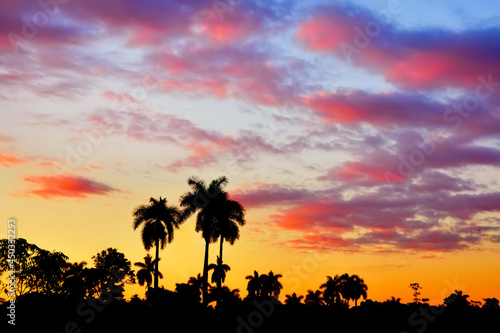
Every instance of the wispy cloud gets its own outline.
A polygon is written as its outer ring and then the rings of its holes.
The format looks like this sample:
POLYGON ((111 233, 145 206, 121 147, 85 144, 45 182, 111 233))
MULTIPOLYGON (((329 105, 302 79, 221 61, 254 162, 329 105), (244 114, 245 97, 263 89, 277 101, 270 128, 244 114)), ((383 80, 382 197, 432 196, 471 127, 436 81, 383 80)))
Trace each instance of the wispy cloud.
POLYGON ((84 177, 69 175, 57 175, 53 176, 25 176, 23 180, 33 188, 25 192, 26 195, 36 195, 48 199, 60 197, 77 198, 86 198, 90 195, 106 195, 118 190, 108 185, 84 177))

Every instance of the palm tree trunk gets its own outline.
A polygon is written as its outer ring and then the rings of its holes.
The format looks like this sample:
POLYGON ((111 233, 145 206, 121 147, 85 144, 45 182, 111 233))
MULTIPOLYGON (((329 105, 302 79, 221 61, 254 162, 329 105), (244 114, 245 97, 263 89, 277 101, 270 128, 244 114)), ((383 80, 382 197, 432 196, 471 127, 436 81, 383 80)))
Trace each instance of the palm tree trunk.
POLYGON ((208 239, 206 240, 205 249, 204 263, 203 272, 203 283, 202 287, 203 297, 203 305, 207 306, 208 302, 208 265, 209 245, 209 241, 208 239))
MULTIPOLYGON (((223 246, 224 237, 221 234, 220 239, 220 257, 219 255, 221 266, 223 262, 222 260, 223 246)), ((217 283, 217 287, 219 290, 220 292, 221 288, 221 283, 222 283, 221 279, 218 279, 217 283)))
MULTIPOLYGON (((221 300, 222 282, 222 280, 219 275, 219 279, 217 281, 217 307, 218 307, 221 300)), ((222 265, 222 260, 223 244, 224 238, 221 234, 220 236, 220 258, 219 256, 220 261, 220 265, 222 265)), ((221 267, 220 266, 219 269, 219 273, 221 269, 221 267)))
POLYGON ((158 268, 159 254, 159 239, 156 239, 156 260, 155 264, 154 281, 154 290, 157 290, 158 288, 158 280, 159 272, 158 268))

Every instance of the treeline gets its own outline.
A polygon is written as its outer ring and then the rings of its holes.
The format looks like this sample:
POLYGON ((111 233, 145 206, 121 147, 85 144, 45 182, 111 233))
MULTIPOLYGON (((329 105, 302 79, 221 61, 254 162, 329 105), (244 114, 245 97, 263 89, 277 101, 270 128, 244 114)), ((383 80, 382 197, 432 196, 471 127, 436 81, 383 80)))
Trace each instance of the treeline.
MULTIPOLYGON (((124 254, 113 248, 108 248, 92 256, 92 267, 87 267, 87 262, 73 263, 61 252, 44 250, 24 239, 16 239, 16 326, 17 330, 44 332, 104 332, 120 330, 127 332, 154 329, 158 331, 181 332, 202 330, 206 332, 271 332, 287 330, 293 332, 319 330, 334 321, 338 331, 347 329, 351 332, 382 329, 386 332, 417 332, 424 329, 430 332, 450 331, 454 327, 460 332, 465 327, 477 329, 493 322, 500 314, 499 301, 495 298, 485 299, 483 303, 469 301, 468 296, 460 291, 456 291, 444 299, 442 306, 431 306, 419 299, 409 304, 402 304, 399 299, 394 297, 383 302, 378 302, 367 299, 367 286, 360 276, 346 274, 331 276, 316 290, 309 290, 306 295, 286 295, 283 303, 278 300, 283 286, 280 280, 282 276, 271 271, 262 275, 255 271, 247 277, 247 289, 244 297, 238 289, 231 289, 227 286, 217 287, 217 279, 224 279, 215 268, 218 264, 209 265, 211 277, 207 292, 208 307, 202 303, 203 279, 200 273, 183 283, 177 283, 174 291, 152 287, 154 268, 152 256, 147 255, 143 262, 131 263, 124 254), (135 295, 129 300, 124 300, 123 291, 126 284, 141 283, 147 288, 146 297, 142 299, 135 295), (364 300, 358 305, 359 298, 364 300)), ((8 241, 3 238, 0 242, 0 272, 4 274, 10 271, 7 257, 8 241)), ((2 313, 8 313, 8 302, 0 307, 2 313)), ((414 296, 419 297, 418 288, 411 288, 415 291, 414 296)), ((0 326, 7 326, 6 318, 0 326)))

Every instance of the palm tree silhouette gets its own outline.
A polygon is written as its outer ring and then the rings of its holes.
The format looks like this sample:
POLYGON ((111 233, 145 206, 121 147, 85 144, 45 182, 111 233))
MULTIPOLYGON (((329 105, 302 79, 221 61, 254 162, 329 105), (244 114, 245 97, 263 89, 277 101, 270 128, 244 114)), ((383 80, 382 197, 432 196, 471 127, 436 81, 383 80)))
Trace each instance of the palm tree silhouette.
POLYGON ((339 277, 345 281, 342 289, 341 294, 347 301, 348 305, 351 299, 355 301, 355 306, 357 306, 357 301, 360 297, 367 298, 367 290, 368 288, 363 279, 356 275, 351 275, 350 277, 347 273, 339 277))
POLYGON ((196 288, 201 292, 203 283, 203 279, 199 273, 198 273, 196 277, 190 277, 187 284, 192 286, 196 288))
POLYGON ((217 257, 217 264, 211 264, 207 267, 209 271, 213 269, 214 271, 212 275, 211 281, 212 283, 216 282, 218 286, 221 283, 225 282, 226 272, 230 270, 229 266, 225 264, 222 264, 220 257, 217 257))
POLYGON ((274 274, 271 270, 264 279, 266 287, 265 288, 266 292, 268 295, 272 294, 275 298, 278 298, 280 293, 283 286, 279 280, 277 280, 283 276, 280 274, 274 274))
POLYGON ((322 294, 320 290, 312 291, 314 290, 307 290, 308 293, 305 298, 305 304, 309 306, 317 307, 325 305, 325 303, 322 296, 320 295, 322 294))
POLYGON ((155 245, 156 251, 154 274, 154 290, 158 289, 158 282, 159 272, 158 268, 159 256, 159 248, 163 249, 167 243, 171 243, 174 237, 174 229, 179 227, 184 219, 177 207, 171 205, 167 205, 167 199, 159 197, 159 201, 150 197, 150 205, 140 205, 134 209, 133 213, 134 217, 133 227, 135 231, 139 226, 143 225, 141 237, 145 248, 148 252, 155 245))
POLYGON ((202 288, 204 306, 208 304, 208 268, 209 244, 217 241, 218 237, 215 231, 215 211, 213 201, 217 196, 222 195, 224 186, 229 182, 225 176, 212 180, 208 187, 203 180, 193 176, 188 179, 188 184, 192 190, 183 194, 180 200, 180 206, 184 208, 183 213, 184 220, 197 211, 198 211, 197 219, 195 228, 196 232, 202 232, 202 237, 205 241, 205 249, 203 271, 203 283, 202 288))
POLYGON ((224 309, 226 304, 229 305, 233 304, 234 305, 241 301, 239 293, 239 289, 235 289, 231 290, 228 286, 223 286, 219 289, 220 288, 210 286, 209 293, 210 302, 213 301, 222 302, 217 304, 217 308, 222 306, 224 309))
POLYGON ((297 294, 295 292, 291 295, 286 295, 285 305, 294 306, 301 304, 302 304, 301 301, 304 297, 305 296, 297 296, 297 294))
POLYGON ((396 304, 400 304, 401 300, 401 298, 397 298, 394 296, 390 296, 392 297, 385 301, 388 303, 396 304))
POLYGON ((84 261, 80 261, 82 262, 68 263, 66 268, 64 281, 62 285, 62 290, 72 297, 79 299, 83 299, 85 297, 87 289, 87 285, 85 281, 87 270, 85 267, 88 263, 84 261))
MULTIPOLYGON (((220 236, 220 254, 219 256, 221 264, 223 262, 222 258, 223 252, 223 242, 226 241, 233 245, 235 241, 239 239, 240 236, 239 231, 239 226, 243 226, 245 223, 245 217, 244 219, 245 210, 239 202, 229 199, 227 193, 221 192, 219 196, 216 197, 214 201, 215 215, 215 236, 220 236)), ((221 281, 219 280, 217 287, 221 289, 221 281)))
MULTIPOLYGON (((133 264, 141 269, 136 274, 140 286, 146 285, 146 288, 148 291, 153 281, 153 277, 155 272, 156 262, 156 258, 154 261, 150 254, 147 254, 144 258, 144 262, 137 262, 133 264)), ((160 279, 163 278, 163 273, 159 272, 158 276, 160 279)))
POLYGON ((338 275, 335 275, 335 277, 327 276, 327 282, 326 282, 320 286, 320 289, 324 289, 323 296, 325 301, 328 305, 332 305, 335 303, 340 303, 341 293, 345 283, 345 280, 338 275))
POLYGON ((260 296, 261 294, 261 287, 262 283, 259 274, 255 269, 254 271, 254 275, 249 275, 244 278, 248 280, 249 280, 247 286, 248 295, 251 297, 260 296))

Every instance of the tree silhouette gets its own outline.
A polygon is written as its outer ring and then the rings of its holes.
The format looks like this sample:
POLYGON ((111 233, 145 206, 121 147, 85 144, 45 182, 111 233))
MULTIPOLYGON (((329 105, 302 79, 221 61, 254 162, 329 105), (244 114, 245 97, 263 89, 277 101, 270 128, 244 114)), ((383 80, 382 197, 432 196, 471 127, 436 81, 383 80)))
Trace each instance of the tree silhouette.
POLYGON ((69 296, 78 299, 83 299, 86 295, 87 291, 86 276, 87 269, 84 267, 88 264, 84 261, 80 261, 82 262, 68 263, 65 273, 65 278, 62 287, 64 293, 69 296))
POLYGON ((280 274, 275 274, 272 270, 267 274, 260 274, 254 270, 254 275, 250 275, 246 276, 246 279, 249 280, 247 285, 248 295, 250 297, 257 297, 261 296, 266 297, 272 296, 278 298, 283 287, 282 283, 278 280, 283 276, 280 274))
POLYGON ((215 215, 214 199, 218 196, 223 195, 223 188, 228 182, 227 178, 223 176, 211 181, 208 187, 203 180, 193 176, 188 179, 188 184, 192 190, 183 194, 180 199, 180 206, 184 208, 182 213, 184 220, 197 211, 198 211, 195 230, 202 233, 202 237, 205 241, 205 249, 203 269, 203 302, 206 306, 208 299, 208 267, 209 245, 217 241, 218 237, 215 231, 216 218, 215 215))
POLYGON ((305 304, 308 306, 317 307, 325 305, 325 304, 324 300, 322 296, 322 292, 319 290, 314 291, 312 290, 308 290, 305 299, 305 304))
POLYGON ((328 305, 332 305, 335 303, 341 303, 341 293, 344 287, 346 280, 342 278, 338 275, 335 275, 335 277, 327 276, 327 282, 326 282, 320 286, 320 289, 324 289, 323 292, 323 296, 325 301, 328 305))
POLYGON ((200 275, 199 272, 196 277, 190 277, 188 281, 188 284, 194 287, 200 291, 201 294, 201 292, 203 283, 203 279, 200 275))
POLYGON ((153 198, 150 198, 150 205, 139 205, 133 212, 134 218, 133 227, 135 231, 139 226, 143 225, 142 232, 142 240, 144 247, 148 252, 153 245, 156 247, 155 267, 154 280, 154 289, 158 289, 158 282, 159 272, 158 268, 159 256, 159 248, 163 249, 167 243, 171 243, 174 237, 174 229, 179 227, 179 225, 184 221, 177 207, 169 205, 167 205, 167 199, 159 197, 159 201, 153 198))
POLYGON ((248 280, 249 280, 247 286, 248 296, 253 297, 262 295, 261 294, 261 288, 262 284, 259 273, 255 270, 254 271, 254 275, 249 275, 244 278, 248 280))
POLYGON ((483 304, 482 308, 489 309, 498 309, 500 308, 499 304, 499 300, 495 298, 484 298, 485 303, 483 304))
POLYGON ((454 290, 456 291, 449 296, 444 299, 444 302, 448 308, 455 309, 463 309, 467 307, 470 303, 468 300, 469 295, 463 294, 463 292, 462 291, 454 290))
POLYGON ((274 274, 271 270, 267 275, 261 276, 262 286, 261 284, 261 289, 263 292, 263 296, 269 296, 271 295, 278 299, 280 293, 283 286, 279 280, 282 276, 281 274, 274 274))
POLYGON ((356 275, 349 276, 348 274, 343 274, 340 278, 344 280, 344 281, 341 293, 343 297, 347 300, 347 305, 351 299, 355 301, 355 306, 357 306, 357 301, 360 297, 367 298, 367 290, 368 288, 363 279, 356 275))
POLYGON ((131 262, 126 258, 124 254, 120 252, 115 248, 109 248, 92 256, 95 268, 88 270, 96 273, 92 275, 92 279, 98 279, 99 290, 93 290, 99 293, 102 293, 109 289, 111 282, 114 286, 114 290, 121 290, 122 293, 114 296, 118 298, 123 298, 123 290, 125 284, 135 284, 135 274, 131 267, 131 262))
POLYGON ((238 305, 241 301, 239 293, 239 289, 235 289, 231 290, 226 286, 222 286, 221 288, 215 287, 210 286, 209 291, 209 298, 210 302, 217 301, 217 308, 223 309, 227 309, 228 307, 238 305))
MULTIPOLYGON (((156 258, 154 261, 150 254, 147 254, 144 258, 144 262, 137 262, 133 264, 141 269, 136 274, 140 286, 146 285, 146 288, 148 291, 153 281, 153 277, 155 272, 156 262, 156 258)), ((160 272, 158 272, 158 276, 160 279, 163 278, 163 274, 160 272)))
POLYGON ((65 277, 65 273, 68 263, 67 264, 68 257, 61 252, 42 250, 44 249, 39 249, 38 253, 33 259, 34 265, 34 269, 36 269, 34 287, 33 292, 37 292, 45 294, 52 294, 59 293, 65 277))
POLYGON ((175 291, 181 303, 185 304, 189 304, 191 305, 195 303, 199 303, 201 300, 201 290, 195 285, 194 285, 187 283, 176 283, 176 287, 175 291))
POLYGON ((15 293, 16 297, 27 293, 34 292, 45 294, 53 294, 60 293, 65 279, 65 272, 68 266, 68 257, 61 252, 49 251, 40 248, 34 244, 30 244, 26 239, 18 238, 15 243, 15 260, 9 258, 9 240, 5 239, 0 239, 0 278, 5 273, 11 271, 16 271, 15 276, 15 293))
POLYGON ((392 298, 390 298, 385 301, 386 303, 397 304, 401 304, 401 298, 397 298, 393 296, 390 297, 392 298))
POLYGON ((297 294, 295 292, 291 295, 286 295, 285 304, 291 306, 296 306, 302 304, 301 301, 304 297, 305 296, 297 296, 297 294))
MULTIPOLYGON (((335 331, 388 331, 392 332, 413 331, 439 332, 448 331, 486 332, 497 323, 500 312, 499 301, 495 298, 485 298, 482 308, 480 302, 469 300, 469 296, 458 290, 444 299, 445 311, 442 315, 440 309, 426 304, 401 304, 401 299, 393 296, 382 303, 368 299, 359 306, 356 301, 368 291, 363 279, 356 275, 328 276, 318 290, 308 290, 307 295, 301 297, 295 293, 286 296, 283 306, 273 299, 281 288, 280 275, 270 271, 266 274, 260 274, 256 271, 247 276, 249 296, 242 302, 238 289, 232 289, 224 285, 219 288, 215 284, 223 281, 228 268, 217 256, 217 263, 211 265, 213 285, 209 285, 207 302, 217 301, 216 309, 201 304, 203 278, 200 274, 190 277, 186 283, 175 283, 175 292, 163 288, 153 289, 155 260, 149 253, 144 257, 144 261, 135 263, 139 270, 136 276, 140 284, 146 285, 146 300, 142 300, 135 294, 129 302, 119 299, 109 306, 107 299, 121 297, 124 285, 135 281, 130 262, 124 254, 113 248, 108 248, 92 256, 94 268, 87 268, 86 262, 68 262, 61 252, 43 250, 25 241, 21 241, 20 254, 24 261, 17 265, 24 272, 26 291, 18 298, 19 309, 28 312, 31 320, 15 322, 21 332, 42 331, 85 331, 102 332, 114 329, 121 331, 151 331, 166 321, 174 327, 183 324, 186 331, 227 332, 321 331, 328 323, 335 323, 335 331), (75 318, 75 309, 77 315, 82 316, 77 325, 65 325, 75 318), (346 309, 350 300, 354 300, 356 308, 346 309), (60 281, 63 276, 62 285, 56 285, 60 281), (410 331, 408 325, 416 326, 410 331), (50 281, 35 281, 42 278, 50 281), (164 313, 168 317, 158 317, 164 313)), ((4 296, 0 301, 0 309, 7 312, 11 303, 4 296)), ((0 331, 4 332, 8 324, 0 322, 0 331)), ((11 286, 0 280, 0 289, 11 286)), ((0 264, 8 261, 0 256, 0 264)))
POLYGON ((411 283, 409 287, 413 290, 413 295, 414 299, 413 299, 415 303, 419 303, 420 302, 420 298, 418 297, 422 294, 418 291, 423 288, 418 284, 420 283, 411 283))
MULTIPOLYGON (((214 199, 215 217, 215 235, 220 237, 220 262, 222 265, 223 245, 224 241, 226 241, 233 245, 235 241, 239 239, 240 236, 239 231, 239 226, 243 226, 245 224, 244 209, 239 202, 229 199, 224 191, 214 199)), ((221 288, 221 280, 216 287, 221 288)))
POLYGON ((229 266, 225 264, 222 264, 222 260, 218 256, 217 259, 217 264, 211 264, 207 267, 209 271, 213 269, 214 270, 212 275, 211 282, 214 283, 214 281, 218 285, 224 282, 225 282, 226 272, 230 270, 229 266))

